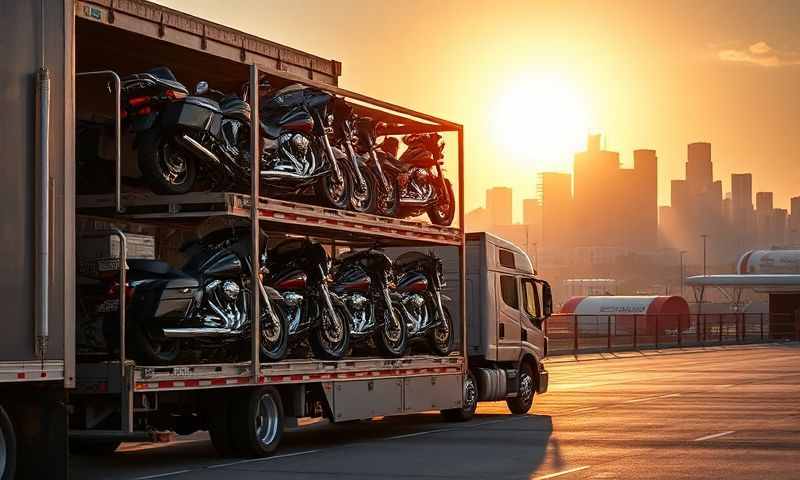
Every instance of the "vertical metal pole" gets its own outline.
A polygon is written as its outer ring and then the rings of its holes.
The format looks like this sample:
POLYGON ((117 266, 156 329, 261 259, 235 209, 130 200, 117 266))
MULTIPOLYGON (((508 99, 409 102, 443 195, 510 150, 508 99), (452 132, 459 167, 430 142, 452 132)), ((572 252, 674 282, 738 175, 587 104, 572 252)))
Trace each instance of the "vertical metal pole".
POLYGON ((764 315, 762 311, 760 314, 760 339, 763 343, 764 337, 764 315))
POLYGON ((259 70, 256 64, 250 64, 250 97, 249 101, 251 109, 250 149, 252 162, 251 169, 251 231, 252 239, 251 260, 252 270, 251 274, 252 292, 251 315, 252 337, 251 341, 252 365, 252 383, 258 383, 260 375, 260 323, 261 319, 260 308, 261 283, 260 272, 260 229, 258 208, 260 195, 260 153, 259 142, 260 138, 259 97, 259 70))
POLYGON ((659 347, 659 321, 660 315, 656 315, 655 322, 655 339, 654 337, 655 344, 655 348, 658 349, 659 347))
POLYGON ((468 314, 466 310, 466 266, 465 243, 465 212, 464 208, 465 190, 464 145, 464 135, 463 126, 459 126, 457 131, 458 143, 458 185, 459 189, 458 198, 458 217, 460 234, 459 259, 459 266, 460 270, 459 275, 460 280, 459 285, 459 293, 460 297, 459 301, 461 326, 461 347, 463 358, 463 372, 465 376, 469 372, 468 357, 468 314))
POLYGON ((575 315, 573 316, 574 322, 573 331, 574 335, 574 338, 573 353, 576 354, 578 353, 579 345, 579 322, 578 317, 579 316, 575 315))
MULTIPOLYGON (((50 93, 50 71, 43 65, 37 72, 36 85, 38 158, 38 184, 36 189, 37 197, 38 223, 36 231, 37 237, 37 247, 35 283, 36 283, 36 325, 34 349, 43 363, 48 349, 49 333, 49 276, 50 254, 49 250, 50 240, 50 177, 49 144, 51 98, 50 93)), ((41 45, 43 52, 45 44, 41 45)))
POLYGON ((722 344, 723 342, 723 315, 719 313, 719 343, 722 344))
POLYGON ((707 250, 706 248, 708 235, 706 234, 702 234, 701 236, 703 240, 703 276, 707 276, 707 269, 706 254, 707 250))
POLYGON ((678 313, 677 318, 677 342, 679 347, 683 346, 682 345, 682 333, 681 329, 682 325, 682 315, 678 313))
POLYGON ((633 350, 638 350, 638 315, 634 315, 633 318, 633 350))
POLYGON ((612 350, 612 341, 611 320, 611 316, 607 316, 607 349, 610 353, 612 350))

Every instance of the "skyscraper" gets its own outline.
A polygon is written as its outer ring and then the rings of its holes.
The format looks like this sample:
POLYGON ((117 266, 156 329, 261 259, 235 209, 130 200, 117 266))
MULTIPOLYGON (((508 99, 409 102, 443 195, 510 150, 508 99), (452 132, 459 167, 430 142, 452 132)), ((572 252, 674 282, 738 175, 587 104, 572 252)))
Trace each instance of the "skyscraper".
POLYGON ((752 248, 755 240, 755 220, 753 210, 752 179, 752 174, 748 173, 737 174, 735 173, 731 175, 731 205, 730 224, 733 235, 733 242, 740 252, 748 248, 752 248))
POLYGON ((794 245, 800 245, 800 196, 790 198, 790 215, 788 225, 788 231, 787 233, 789 242, 794 245))
POLYGON ((631 209, 634 231, 633 230, 634 246, 641 249, 654 249, 657 244, 658 218, 658 210, 657 199, 658 195, 657 166, 656 150, 639 149, 634 151, 634 166, 633 183, 630 187, 636 192, 631 209))
POLYGON ((756 211, 755 209, 756 222, 757 242, 759 247, 767 247, 771 245, 772 241, 772 235, 773 231, 771 225, 773 214, 773 192, 756 192, 756 211))
POLYGON ((604 246, 619 245, 623 237, 620 206, 624 201, 621 197, 622 193, 618 153, 600 149, 600 135, 593 135, 588 138, 586 151, 574 155, 574 197, 576 226, 582 234, 575 240, 579 246, 604 246))
POLYGON ((689 193, 693 195, 702 193, 708 189, 713 182, 713 165, 711 159, 711 143, 699 142, 687 145, 686 179, 689 193))
POLYGON ((540 181, 539 185, 542 202, 542 224, 547 226, 543 230, 542 234, 544 246, 550 249, 573 246, 573 209, 572 186, 572 177, 565 173, 545 172, 540 174, 540 181))
POLYGON ((507 187, 494 187, 486 191, 486 208, 489 221, 491 225, 512 225, 512 220, 513 207, 512 198, 512 189, 507 187))

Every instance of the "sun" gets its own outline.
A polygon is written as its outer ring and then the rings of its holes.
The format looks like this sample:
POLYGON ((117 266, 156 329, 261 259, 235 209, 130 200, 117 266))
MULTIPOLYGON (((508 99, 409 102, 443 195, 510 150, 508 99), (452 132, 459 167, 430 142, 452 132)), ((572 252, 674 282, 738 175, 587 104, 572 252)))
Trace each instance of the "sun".
POLYGON ((588 108, 581 91, 559 75, 523 75, 502 90, 492 108, 490 118, 493 138, 501 153, 507 155, 515 165, 540 171, 554 170, 565 171, 570 169, 574 153, 584 149, 586 137, 590 130, 588 108))

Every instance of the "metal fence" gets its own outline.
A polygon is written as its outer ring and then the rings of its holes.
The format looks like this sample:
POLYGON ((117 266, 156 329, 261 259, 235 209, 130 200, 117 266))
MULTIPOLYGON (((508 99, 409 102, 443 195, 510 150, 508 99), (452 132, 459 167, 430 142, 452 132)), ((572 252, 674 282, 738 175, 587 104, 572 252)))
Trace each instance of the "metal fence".
POLYGON ((555 314, 544 322, 544 329, 549 341, 549 354, 568 354, 695 346, 753 343, 787 340, 800 340, 800 321, 794 314, 750 313, 712 313, 714 314, 600 315, 555 314))

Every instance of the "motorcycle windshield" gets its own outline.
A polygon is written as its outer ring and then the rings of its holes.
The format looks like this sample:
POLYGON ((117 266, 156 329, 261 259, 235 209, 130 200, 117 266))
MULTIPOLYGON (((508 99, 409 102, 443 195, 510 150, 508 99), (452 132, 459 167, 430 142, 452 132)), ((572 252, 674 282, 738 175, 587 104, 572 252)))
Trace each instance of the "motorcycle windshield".
POLYGON ((428 266, 437 260, 428 255, 417 251, 411 251, 401 255, 395 259, 394 264, 395 269, 399 271, 403 271, 415 268, 418 265, 423 265, 428 266))

